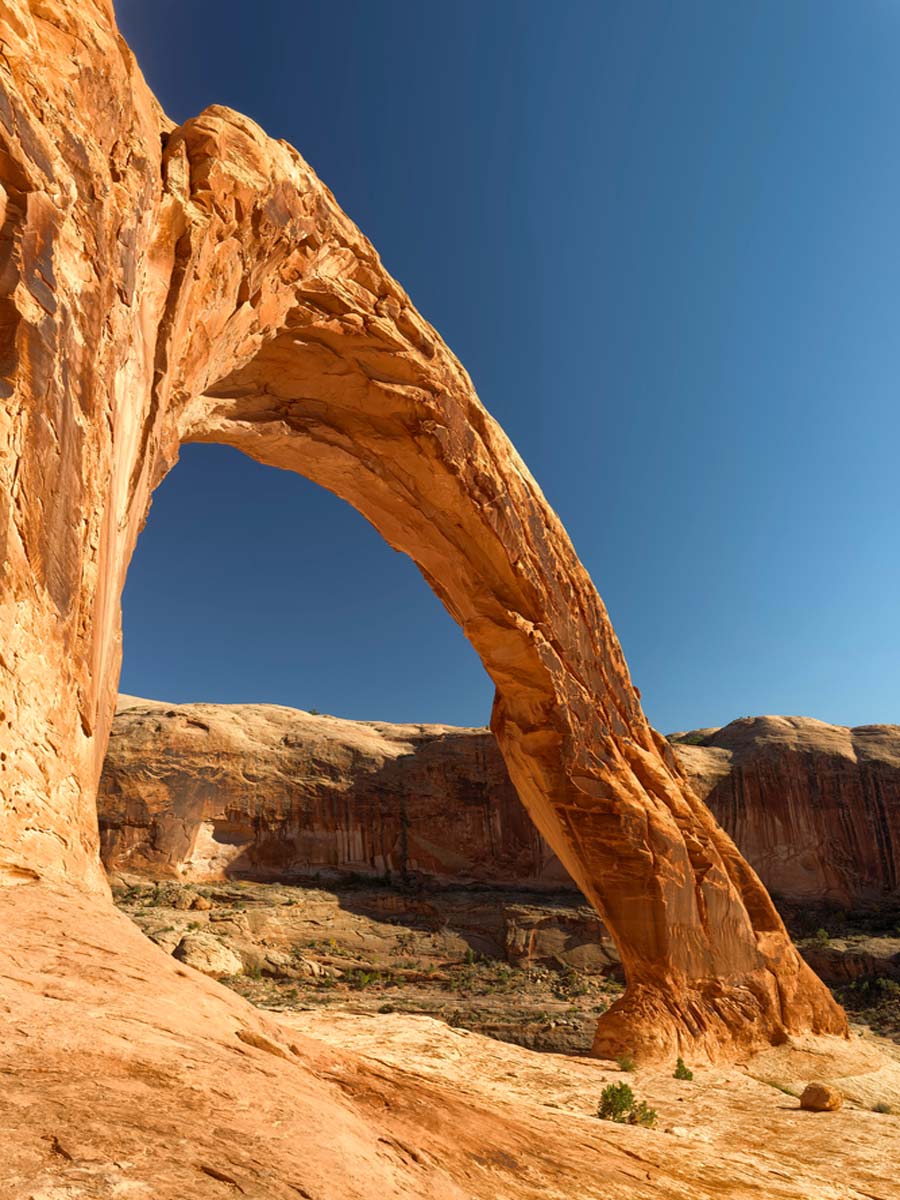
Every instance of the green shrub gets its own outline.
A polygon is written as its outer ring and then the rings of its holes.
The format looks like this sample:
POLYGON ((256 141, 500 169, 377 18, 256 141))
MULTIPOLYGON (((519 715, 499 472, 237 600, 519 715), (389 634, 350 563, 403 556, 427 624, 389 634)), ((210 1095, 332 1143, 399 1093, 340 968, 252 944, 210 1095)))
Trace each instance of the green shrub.
POLYGON ((355 968, 342 973, 342 980, 355 990, 360 990, 389 981, 389 977, 383 977, 379 971, 371 971, 355 968))
POLYGON ((830 935, 827 930, 823 928, 819 928, 815 935, 815 940, 821 945, 827 945, 830 941, 830 935))
POLYGON ((693 1080, 693 1072, 685 1064, 680 1055, 677 1059, 673 1077, 676 1079, 688 1081, 693 1080))
POLYGON ((637 1102, 630 1086, 625 1083, 609 1084, 603 1091, 597 1111, 598 1118, 619 1123, 639 1125, 649 1128, 655 1124, 657 1117, 656 1112, 648 1107, 644 1101, 637 1102))
POLYGON ((620 1070, 624 1072, 633 1072, 636 1067, 636 1060, 629 1054, 624 1054, 615 1059, 620 1070))
POLYGON ((630 1123, 642 1126, 646 1128, 651 1128, 656 1124, 657 1114, 655 1110, 650 1109, 644 1100, 635 1105, 630 1118, 630 1123))
POLYGON ((692 732, 679 736, 670 737, 668 740, 678 744, 693 746, 706 746, 710 740, 710 735, 698 732, 692 732))
POLYGON ((885 1102, 878 1102, 873 1106, 872 1111, 876 1113, 885 1114, 891 1114, 893 1110, 891 1106, 885 1102))

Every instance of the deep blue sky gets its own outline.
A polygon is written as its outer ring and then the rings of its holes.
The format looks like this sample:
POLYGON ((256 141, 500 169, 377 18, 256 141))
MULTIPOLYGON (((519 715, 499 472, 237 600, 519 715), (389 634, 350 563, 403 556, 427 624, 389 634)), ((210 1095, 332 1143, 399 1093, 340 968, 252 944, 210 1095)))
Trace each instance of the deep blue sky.
MULTIPOLYGON (((667 732, 759 713, 805 714, 840 723, 900 722, 898 315, 900 276, 900 7, 891 0, 656 0, 453 0, 283 0, 119 0, 120 25, 169 115, 181 121, 211 103, 231 104, 301 150, 472 374, 483 401, 505 427, 557 509, 608 606, 652 723, 667 732)), ((157 495, 126 586, 123 690, 173 700, 269 701, 362 718, 483 724, 489 717, 492 689, 475 656, 409 561, 392 552, 357 513, 303 479, 264 468, 223 447, 189 447, 157 495)))

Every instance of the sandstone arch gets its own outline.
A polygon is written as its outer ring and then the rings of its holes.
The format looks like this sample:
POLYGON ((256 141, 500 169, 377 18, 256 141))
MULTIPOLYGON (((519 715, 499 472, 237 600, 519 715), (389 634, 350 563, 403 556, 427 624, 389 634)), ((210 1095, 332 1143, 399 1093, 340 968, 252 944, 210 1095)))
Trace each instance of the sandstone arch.
POLYGON ((845 1033, 846 1019, 797 954, 759 880, 685 783, 667 746, 647 725, 609 620, 561 525, 501 430, 483 409, 465 372, 297 152, 228 109, 212 108, 177 129, 164 118, 117 34, 109 4, 15 0, 6 16, 0 173, 5 191, 2 268, 3 486, 3 719, 6 725, 0 858, 5 881, 65 881, 101 894, 94 795, 111 717, 120 659, 119 594, 151 493, 187 441, 223 441, 268 464, 300 472, 353 503, 394 547, 410 555, 480 655, 497 688, 492 724, 516 787, 544 836, 605 919, 620 947, 629 991, 599 1023, 596 1051, 727 1056, 802 1030, 845 1033), (85 52, 108 65, 103 74, 78 69, 85 52))

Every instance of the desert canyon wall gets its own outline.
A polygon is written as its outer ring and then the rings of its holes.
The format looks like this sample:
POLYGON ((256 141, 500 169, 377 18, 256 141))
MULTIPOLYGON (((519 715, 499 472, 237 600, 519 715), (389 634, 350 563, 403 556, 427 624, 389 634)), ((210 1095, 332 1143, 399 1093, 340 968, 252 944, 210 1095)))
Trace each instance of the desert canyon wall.
POLYGON ((393 547, 409 555, 470 640, 497 688, 492 726, 517 793, 562 864, 602 915, 620 950, 629 988, 598 1024, 597 1053, 630 1049, 649 1058, 681 1047, 712 1056, 735 1054, 799 1030, 845 1033, 846 1018, 797 954, 763 886, 683 777, 669 746, 648 726, 604 607, 554 512, 504 434, 483 408, 465 371, 299 154, 232 110, 214 106, 177 128, 165 117, 119 35, 107 0, 10 0, 0 12, 0 181, 2 188, 0 412, 2 556, 0 703, 3 726, 0 873, 33 914, 63 885, 82 890, 100 910, 110 902, 98 855, 96 792, 114 709, 120 660, 120 598, 127 567, 155 488, 187 441, 226 442, 265 463, 302 473, 355 505, 393 547))
POLYGON ((488 730, 348 721, 270 705, 171 705, 121 696, 98 794, 102 858, 110 872, 131 871, 196 881, 229 878, 288 881, 338 878, 349 873, 396 881, 425 878, 447 883, 484 883, 554 889, 574 885, 520 803, 494 739, 488 730))
POLYGON ((900 725, 870 725, 848 728, 808 718, 768 716, 735 720, 723 728, 694 735, 700 744, 674 744, 681 765, 722 826, 729 832, 772 894, 793 901, 827 901, 850 909, 900 898, 900 725))
MULTIPOLYGON (((339 877, 341 873, 534 888, 571 886, 570 879, 519 803, 493 736, 486 730, 349 721, 275 706, 197 704, 176 706, 121 696, 98 794, 103 859, 110 871, 137 871, 195 881, 231 877, 289 880, 339 877)), ((880 903, 900 896, 900 727, 883 725, 849 729, 806 718, 742 718, 723 728, 677 735, 672 748, 693 786, 774 895, 789 901, 828 902, 850 908, 880 903)))

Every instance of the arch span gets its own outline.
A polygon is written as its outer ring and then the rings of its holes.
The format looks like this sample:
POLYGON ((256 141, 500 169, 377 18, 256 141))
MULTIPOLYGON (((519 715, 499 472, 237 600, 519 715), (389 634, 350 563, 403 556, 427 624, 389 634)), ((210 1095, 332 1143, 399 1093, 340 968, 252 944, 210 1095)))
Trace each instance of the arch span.
POLYGON ((108 84, 115 128, 89 179, 71 147, 71 131, 89 120, 62 86, 31 111, 13 94, 18 124, 9 171, 18 355, 10 377, 19 450, 10 460, 17 627, 10 648, 24 672, 10 692, 19 752, 0 840, 9 875, 60 876, 99 888, 93 798, 112 711, 120 658, 120 598, 126 567, 153 491, 186 441, 224 442, 267 464, 301 473, 352 503, 396 549, 410 555, 479 654, 497 690, 491 723, 519 794, 544 836, 607 923, 621 950, 627 993, 599 1022, 596 1052, 726 1057, 804 1030, 844 1033, 846 1018, 798 955, 760 882, 681 777, 668 746, 648 726, 604 607, 558 520, 505 435, 481 405, 464 369, 382 266, 377 255, 297 152, 229 109, 212 108, 177 129, 164 120, 120 44, 108 84))

